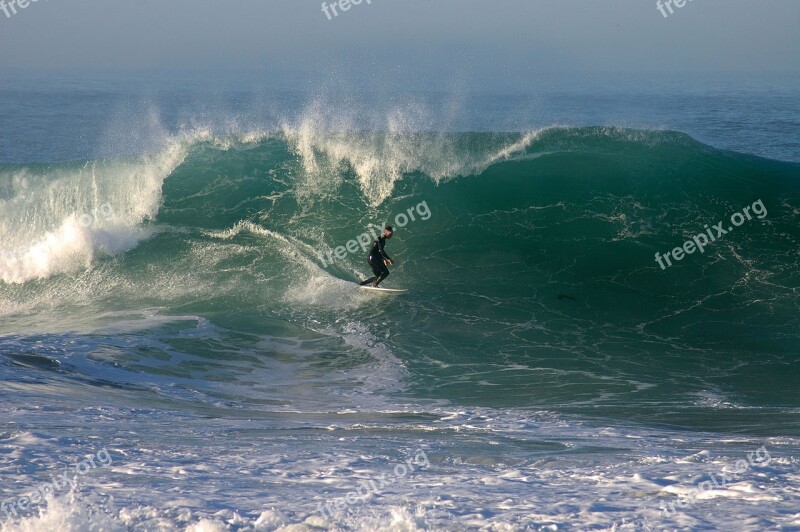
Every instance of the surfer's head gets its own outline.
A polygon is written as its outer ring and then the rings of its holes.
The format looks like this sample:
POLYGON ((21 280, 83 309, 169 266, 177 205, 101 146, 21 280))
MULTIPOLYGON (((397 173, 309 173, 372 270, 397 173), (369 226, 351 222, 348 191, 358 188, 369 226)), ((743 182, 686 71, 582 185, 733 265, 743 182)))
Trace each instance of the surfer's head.
POLYGON ((384 227, 383 236, 387 238, 391 238, 393 234, 393 230, 392 226, 388 225, 384 227))

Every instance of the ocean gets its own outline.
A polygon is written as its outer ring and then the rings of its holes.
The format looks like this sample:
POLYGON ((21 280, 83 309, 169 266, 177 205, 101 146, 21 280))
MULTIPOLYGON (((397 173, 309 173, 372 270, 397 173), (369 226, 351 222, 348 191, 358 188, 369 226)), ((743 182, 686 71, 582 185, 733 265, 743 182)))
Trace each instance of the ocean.
POLYGON ((0 83, 0 531, 184 530, 197 532, 275 530, 800 530, 800 84, 790 75, 547 76, 523 92, 417 90, 412 93, 307 86, 224 72, 209 79, 186 73, 35 73, 9 70, 0 83), (353 284, 370 273, 365 251, 380 226, 396 226, 386 251, 397 261, 383 286, 409 290, 400 296, 375 295, 353 284))

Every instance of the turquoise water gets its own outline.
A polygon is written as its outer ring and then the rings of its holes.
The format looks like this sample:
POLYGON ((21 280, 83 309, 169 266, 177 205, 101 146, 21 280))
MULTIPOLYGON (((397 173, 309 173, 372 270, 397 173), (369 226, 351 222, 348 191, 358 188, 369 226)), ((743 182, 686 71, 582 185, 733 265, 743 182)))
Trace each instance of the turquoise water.
MULTIPOLYGON (((475 528, 560 529, 796 527, 798 420, 800 168, 795 125, 749 151, 772 158, 734 151, 742 132, 721 133, 725 119, 685 132, 655 124, 559 125, 493 133, 478 112, 471 132, 450 132, 412 110, 387 110, 382 127, 369 127, 357 113, 350 123, 316 101, 272 127, 180 119, 181 106, 153 107, 134 120, 128 145, 120 126, 108 127, 105 143, 54 140, 54 152, 5 136, 0 167, 0 394, 8 411, 1 424, 0 495, 8 505, 81 458, 105 448, 114 462, 79 475, 77 488, 58 492, 41 515, 21 510, 4 523, 12 529, 84 529, 100 518, 102 529, 276 529, 285 526, 355 529, 475 528), (399 226, 387 249, 396 262, 386 286, 409 290, 403 297, 375 297, 352 284, 370 273, 362 248, 336 256, 336 248, 387 222, 399 226), (763 447, 771 459, 753 461, 726 486, 698 491, 698 486, 763 447), (397 478, 358 503, 320 508, 384 473, 397 478), (712 236, 705 249, 677 260, 674 250, 701 234, 712 236), (660 510, 683 494, 690 502, 675 513, 660 510), (402 476, 393 468, 404 462, 418 467, 402 476), (670 252, 672 264, 662 268, 655 257, 670 252)), ((686 125, 716 111, 703 103, 675 118, 686 125)), ((114 108, 114 91, 100 84, 101 104, 114 108)), ((626 108, 624 93, 609 105, 615 114, 626 108)), ((633 104, 629 123, 643 120, 633 104)))

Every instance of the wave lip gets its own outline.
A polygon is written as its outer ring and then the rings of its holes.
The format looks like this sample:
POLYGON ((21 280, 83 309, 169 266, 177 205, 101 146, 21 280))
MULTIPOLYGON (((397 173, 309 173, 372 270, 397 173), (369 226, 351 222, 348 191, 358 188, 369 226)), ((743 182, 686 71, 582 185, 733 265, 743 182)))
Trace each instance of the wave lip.
POLYGON ((478 174, 495 162, 527 148, 537 137, 538 133, 501 134, 487 142, 475 142, 474 134, 435 132, 427 130, 424 112, 417 110, 396 110, 386 116, 370 130, 357 128, 351 116, 338 116, 322 102, 318 101, 311 104, 296 121, 283 123, 282 131, 291 151, 299 158, 302 168, 304 190, 309 194, 332 192, 343 180, 343 173, 348 171, 354 174, 365 198, 371 206, 377 207, 390 197, 396 185, 406 174, 423 173, 437 183, 457 176, 478 174))
POLYGON ((97 254, 111 255, 130 249, 151 233, 140 226, 144 221, 155 217, 161 204, 161 188, 164 180, 185 159, 187 151, 183 142, 175 142, 161 152, 126 161, 100 160, 81 165, 69 164, 46 167, 22 167, 0 173, 0 240, 3 244, 0 254, 0 280, 9 283, 22 283, 89 266, 97 254))

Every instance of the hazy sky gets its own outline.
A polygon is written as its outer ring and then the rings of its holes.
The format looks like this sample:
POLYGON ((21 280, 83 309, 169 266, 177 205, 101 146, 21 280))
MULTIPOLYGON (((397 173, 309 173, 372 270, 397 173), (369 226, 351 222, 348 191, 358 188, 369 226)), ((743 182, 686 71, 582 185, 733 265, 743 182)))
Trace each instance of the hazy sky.
POLYGON ((800 0, 690 0, 665 19, 653 0, 370 0, 365 0, 331 20, 322 12, 320 0, 38 0, 8 19, 0 9, 0 69, 15 67, 29 68, 214 69, 226 68, 279 72, 290 70, 346 75, 356 72, 393 73, 473 78, 523 79, 540 71, 649 71, 768 70, 800 71, 800 0))

